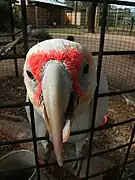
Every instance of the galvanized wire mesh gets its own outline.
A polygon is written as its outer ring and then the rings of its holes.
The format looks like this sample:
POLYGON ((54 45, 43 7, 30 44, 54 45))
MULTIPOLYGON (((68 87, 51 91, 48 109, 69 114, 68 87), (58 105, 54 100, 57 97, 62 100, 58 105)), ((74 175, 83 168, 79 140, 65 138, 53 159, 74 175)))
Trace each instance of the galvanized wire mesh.
MULTIPOLYGON (((5 109, 9 109, 9 114, 15 115, 20 113, 24 118, 26 115, 24 109, 24 105, 30 105, 33 138, 25 139, 14 142, 15 141, 0 141, 0 146, 11 144, 23 143, 33 141, 33 148, 35 155, 37 175, 37 179, 40 179, 39 170, 39 166, 37 154, 37 145, 36 140, 40 140, 45 138, 36 138, 35 131, 35 125, 32 105, 29 103, 25 103, 25 89, 23 84, 22 77, 20 77, 20 81, 12 76, 22 75, 25 56, 28 50, 28 46, 30 47, 37 43, 40 39, 28 40, 27 29, 27 25, 31 22, 31 18, 26 15, 26 8, 33 8, 30 12, 36 10, 40 15, 39 19, 34 18, 35 22, 32 24, 38 27, 33 28, 32 34, 34 34, 43 29, 47 32, 54 38, 66 38, 70 35, 74 36, 75 40, 76 41, 87 46, 92 52, 98 65, 98 84, 99 86, 100 72, 102 68, 107 76, 111 92, 108 94, 98 94, 98 85, 95 94, 93 112, 93 126, 94 128, 94 123, 97 101, 100 96, 110 96, 109 113, 113 123, 106 127, 106 132, 104 129, 104 138, 107 130, 110 134, 114 132, 114 136, 109 136, 111 142, 115 136, 119 137, 123 128, 125 128, 126 133, 122 135, 125 136, 125 140, 120 140, 118 144, 116 143, 111 144, 108 140, 108 145, 102 149, 102 152, 98 152, 92 153, 92 143, 94 131, 89 129, 78 132, 71 133, 71 135, 82 133, 90 132, 89 143, 89 149, 88 160, 84 169, 86 177, 79 178, 81 179, 88 179, 98 176, 96 175, 106 174, 103 178, 110 178, 110 175, 107 176, 107 172, 113 171, 113 175, 115 171, 121 167, 121 173, 118 173, 117 178, 121 179, 123 174, 124 174, 126 178, 129 171, 125 171, 129 164, 133 164, 134 162, 133 156, 128 155, 133 151, 134 137, 134 107, 128 106, 126 104, 119 94, 125 94, 133 105, 134 101, 135 84, 134 80, 135 76, 134 58, 135 54, 134 47, 135 43, 133 18, 135 11, 131 10, 135 4, 134 2, 116 1, 109 1, 105 0, 98 3, 95 21, 95 33, 88 33, 87 21, 88 21, 87 15, 90 2, 80 1, 69 3, 66 12, 67 16, 65 22, 60 24, 60 21, 57 22, 57 18, 51 11, 50 7, 39 3, 33 5, 26 6, 25 1, 21 1, 20 11, 23 25, 24 42, 16 46, 16 53, 12 51, 10 55, 0 56, 0 81, 2 85, 1 94, 5 94, 5 96, 1 96, 0 112, 5 114, 5 109), (109 168, 100 168, 100 172, 89 171, 91 165, 90 160, 94 157, 100 156, 104 154, 108 156, 114 155, 117 150, 121 150, 122 154, 122 160, 120 160, 120 153, 118 153, 118 163, 115 162, 117 166, 115 170, 108 164, 110 170, 106 170, 109 168), (10 90, 6 88, 10 83, 12 87, 10 90), (45 13, 44 9, 48 9, 48 14, 45 13), (14 62, 17 57, 17 67, 14 62), (130 123, 130 128, 125 126, 130 123), (132 111, 128 108, 133 108, 133 111, 132 111), (55 19, 56 24, 53 23, 55 19), (8 95, 10 92, 10 98, 8 95), (5 98, 6 94, 8 98, 5 98), (12 98, 14 94, 15 98, 12 98), (121 6, 116 6, 116 4, 121 6), (124 113, 125 110, 126 116, 124 113)), ((5 45, 8 41, 12 41, 15 36, 11 37, 4 37, 3 32, 0 37, 1 47, 5 45)), ((14 31, 14 25, 11 17, 11 23, 14 31)), ((75 158, 68 160, 64 163, 75 160, 75 158)), ((103 143, 101 135, 99 142, 103 143)), ((52 10, 56 10, 54 6, 52 10)), ((61 22, 64 21, 61 17, 61 22)), ((102 129, 96 129, 97 131, 102 129)), ((102 166, 106 166, 103 163, 102 166)))

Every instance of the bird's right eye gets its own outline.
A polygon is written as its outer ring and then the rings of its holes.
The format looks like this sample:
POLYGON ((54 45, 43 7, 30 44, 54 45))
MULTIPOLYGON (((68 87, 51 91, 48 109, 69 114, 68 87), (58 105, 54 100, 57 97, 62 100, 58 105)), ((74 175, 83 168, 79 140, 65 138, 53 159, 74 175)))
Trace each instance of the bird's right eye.
POLYGON ((86 74, 89 72, 89 64, 86 64, 83 68, 83 73, 86 74))
POLYGON ((30 71, 26 70, 26 72, 29 78, 33 80, 35 79, 33 75, 30 71))

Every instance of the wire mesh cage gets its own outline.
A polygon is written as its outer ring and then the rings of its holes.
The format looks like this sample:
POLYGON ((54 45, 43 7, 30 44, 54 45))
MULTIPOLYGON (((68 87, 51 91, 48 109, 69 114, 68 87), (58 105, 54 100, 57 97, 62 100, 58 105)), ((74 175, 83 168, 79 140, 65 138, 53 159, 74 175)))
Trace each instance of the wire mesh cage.
MULTIPOLYGON (((1 83, 0 93, 0 157, 12 151, 17 152, 22 149, 26 149, 30 151, 20 151, 21 156, 17 158, 21 166, 9 169, 7 164, 7 169, 0 167, 0 177, 12 179, 8 175, 20 172, 19 176, 28 179, 93 179, 97 180, 100 179, 104 180, 109 179, 134 179, 135 175, 134 171, 135 163, 134 155, 135 155, 134 142, 135 124, 134 126, 135 117, 135 85, 134 81, 135 73, 134 66, 135 49, 134 51, 135 39, 134 25, 135 17, 135 2, 129 1, 116 1, 112 0, 96 1, 54 1, 26 0, 15 1, 7 0, 5 7, 5 12, 10 12, 10 16, 4 21, 4 29, 0 25, 0 85, 1 83), (53 148, 48 136, 42 137, 36 137, 36 122, 32 103, 26 101, 26 91, 23 80, 23 68, 27 52, 32 47, 39 42, 48 39, 54 39, 59 38, 67 39, 78 42, 90 49, 97 65, 97 84, 93 99, 91 117, 91 128, 83 129, 73 132, 69 136, 74 136, 87 134, 87 141, 86 146, 83 151, 82 156, 75 158, 75 148, 73 144, 64 143, 64 166, 60 168, 57 164, 53 153, 51 158, 41 162, 39 159, 43 159, 45 155, 45 149, 41 146, 41 141, 45 140, 49 141, 49 149, 53 148), (109 98, 108 112, 105 114, 108 121, 104 126, 100 127, 94 128, 97 109, 98 107, 98 100, 107 97, 109 98), (103 71, 107 79, 109 87, 109 92, 100 93, 100 82, 103 71), (76 176, 73 172, 72 164, 77 161, 82 162, 80 172, 80 176, 76 176), (28 122, 25 110, 27 106, 30 108, 31 126, 28 122), (30 169, 34 169, 29 177, 23 177, 24 172, 29 173, 30 169), (24 162, 25 154, 26 153, 30 163, 24 162), (33 157, 35 160, 35 165, 33 165, 33 157), (35 176, 32 175, 35 171, 35 176)), ((17 160, 11 157, 13 164, 17 160)), ((9 158, 6 162, 12 164, 9 158)), ((0 8, 4 6, 0 2, 0 8)))

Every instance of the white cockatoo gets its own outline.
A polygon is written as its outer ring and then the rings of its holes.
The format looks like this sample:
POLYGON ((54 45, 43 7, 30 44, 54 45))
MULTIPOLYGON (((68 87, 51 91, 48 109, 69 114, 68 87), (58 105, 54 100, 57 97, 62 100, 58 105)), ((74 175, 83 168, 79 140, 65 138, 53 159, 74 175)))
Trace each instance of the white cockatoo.
MULTIPOLYGON (((74 136, 70 136, 70 132, 87 129, 87 128, 91 127, 91 120, 90 115, 92 112, 92 102, 95 90, 97 83, 97 79, 96 75, 97 73, 95 60, 92 57, 90 50, 83 46, 79 43, 63 39, 49 39, 51 40, 46 40, 37 44, 30 49, 27 54, 26 59, 24 66, 24 82, 26 87, 27 93, 27 100, 29 98, 34 107, 34 112, 36 129, 37 137, 45 136, 48 131, 49 137, 53 144, 56 157, 59 166, 63 166, 63 143, 67 141, 68 142, 74 142, 76 147, 76 157, 80 156, 81 151, 87 137, 88 137, 88 133, 74 136)), ((108 101, 108 97, 99 98, 95 123, 95 128, 104 124, 104 117, 107 113, 108 101)), ((104 74, 102 72, 99 90, 100 93, 104 92, 108 92, 108 87, 107 80, 104 74)), ((26 107, 26 110, 29 121, 30 121, 30 112, 28 107, 26 107)), ((45 149, 47 148, 47 141, 41 141, 45 149)))

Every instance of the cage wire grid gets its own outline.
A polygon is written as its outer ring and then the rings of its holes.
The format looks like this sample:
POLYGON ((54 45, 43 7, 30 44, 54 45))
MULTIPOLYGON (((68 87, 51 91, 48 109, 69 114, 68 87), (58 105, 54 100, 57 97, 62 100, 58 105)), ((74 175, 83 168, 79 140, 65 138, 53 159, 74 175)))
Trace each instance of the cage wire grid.
MULTIPOLYGON (((92 49, 92 55, 96 57, 98 56, 97 75, 97 87, 95 92, 94 99, 92 119, 92 128, 74 132, 71 132, 71 136, 90 132, 89 141, 89 150, 87 164, 86 173, 86 177, 80 178, 81 180, 88 179, 104 174, 112 170, 112 168, 99 173, 94 174, 90 175, 89 170, 91 159, 92 157, 99 156, 105 154, 109 152, 113 152, 117 150, 122 148, 127 147, 124 163, 117 166, 122 169, 118 179, 122 179, 122 176, 125 169, 126 164, 134 162, 135 160, 128 160, 129 155, 131 147, 135 142, 133 139, 135 131, 135 125, 134 125, 129 142, 125 144, 106 150, 92 154, 92 149, 93 135, 95 131, 100 131, 104 129, 106 130, 115 127, 121 126, 135 121, 135 118, 133 118, 109 125, 103 128, 94 128, 95 119, 97 103, 98 98, 108 96, 113 96, 125 94, 134 93, 135 91, 135 87, 131 86, 131 88, 127 88, 123 90, 108 92, 110 93, 104 93, 100 94, 98 93, 99 89, 100 77, 102 66, 104 64, 104 60, 107 56, 114 57, 122 56, 124 57, 128 56, 135 55, 134 46, 126 46, 126 48, 120 47, 122 48, 118 49, 113 44, 115 40, 113 42, 113 36, 112 34, 111 45, 112 46, 108 47, 105 41, 106 33, 107 29, 106 28, 106 24, 108 23, 107 16, 107 9, 109 4, 117 5, 134 6, 135 8, 135 3, 126 1, 114 1, 110 0, 110 1, 105 0, 103 1, 98 1, 101 3, 103 11, 102 12, 101 28, 100 33, 98 39, 94 37, 97 44, 98 44, 98 47, 95 51, 95 48, 92 49)), ((40 180, 40 168, 46 167, 46 164, 39 165, 38 158, 37 141, 47 140, 47 137, 42 137, 38 138, 36 137, 35 126, 33 107, 30 102, 23 103, 25 102, 19 102, 21 103, 9 104, 0 104, 0 109, 9 108, 14 108, 28 106, 30 107, 31 116, 32 132, 32 138, 14 141, 0 141, 0 146, 19 144, 29 142, 33 142, 35 158, 36 165, 31 167, 27 167, 24 169, 31 169, 36 168, 37 175, 37 179, 40 180)), ((18 67, 18 59, 24 59, 27 53, 29 48, 28 44, 27 23, 26 3, 25 0, 21 0, 21 4, 22 22, 23 26, 24 46, 24 53, 20 54, 16 54, 16 48, 13 49, 13 54, 4 56, 5 55, 0 55, 1 62, 7 61, 14 60, 14 70, 16 76, 20 75, 19 74, 18 67)), ((9 34, 9 41, 15 40, 15 35, 17 35, 17 32, 14 32, 14 24, 12 6, 11 0, 9 0, 10 11, 11 15, 11 20, 12 34, 9 34)), ((78 161, 82 159, 82 157, 78 158, 74 158, 64 161, 64 163, 70 163, 68 162, 78 161)), ((18 171, 22 169, 19 168, 17 169, 8 170, 13 172, 18 171)), ((83 34, 80 39, 81 42, 84 43, 86 39, 83 39, 83 34)), ((125 36, 125 41, 129 42, 128 40, 125 36)), ((55 37, 57 37, 57 33, 56 35, 55 37)), ((118 37, 121 38, 123 37, 118 37)))

